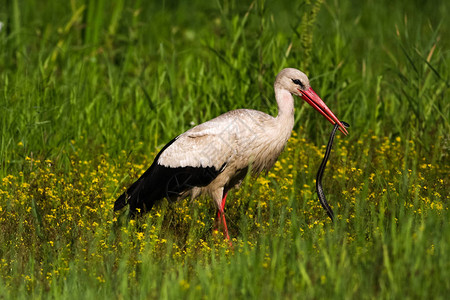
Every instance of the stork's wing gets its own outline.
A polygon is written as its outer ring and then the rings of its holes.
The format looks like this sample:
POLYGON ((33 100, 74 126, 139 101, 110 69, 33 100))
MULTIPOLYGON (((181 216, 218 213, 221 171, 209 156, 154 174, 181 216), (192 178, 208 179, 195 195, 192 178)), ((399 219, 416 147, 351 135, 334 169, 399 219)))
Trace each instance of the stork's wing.
POLYGON ((178 137, 176 141, 162 153, 157 162, 160 165, 173 168, 186 167, 204 168, 211 167, 218 169, 225 163, 226 163, 233 153, 233 148, 222 140, 219 136, 211 135, 192 137, 184 135, 178 137))
POLYGON ((254 128, 259 125, 250 117, 248 112, 242 112, 245 110, 239 110, 230 112, 226 114, 199 125, 178 136, 174 142, 162 152, 157 161, 158 164, 165 166, 174 168, 179 167, 213 167, 218 170, 243 148, 246 144, 250 144, 257 136, 256 132, 261 132, 260 128, 254 128))
MULTIPOLYGON (((164 197, 168 199, 176 199, 188 191, 195 187, 202 187, 211 183, 224 169, 226 162, 217 168, 213 166, 204 166, 182 165, 176 161, 177 157, 171 156, 171 153, 177 153, 176 149, 183 151, 184 147, 180 146, 171 148, 178 143, 187 145, 180 142, 184 139, 180 136, 170 142, 159 152, 150 168, 119 197, 116 201, 114 207, 114 211, 120 210, 128 204, 130 205, 130 216, 133 217, 137 214, 149 211, 156 202, 164 197), (173 162, 171 166, 160 163, 160 158, 164 153, 168 160, 173 162), (172 149, 168 156, 165 152, 172 149)), ((195 160, 188 160, 189 157, 195 154, 195 151, 190 154, 185 152, 185 158, 187 162, 195 162, 195 160)))

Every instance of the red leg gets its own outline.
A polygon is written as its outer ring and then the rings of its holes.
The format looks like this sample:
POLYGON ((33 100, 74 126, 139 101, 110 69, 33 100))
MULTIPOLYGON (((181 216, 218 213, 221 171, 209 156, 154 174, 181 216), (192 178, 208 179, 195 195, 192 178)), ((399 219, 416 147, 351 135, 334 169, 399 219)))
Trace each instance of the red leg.
POLYGON ((226 192, 222 199, 220 208, 218 210, 217 217, 220 222, 221 219, 221 212, 225 211, 224 210, 225 205, 227 196, 227 194, 226 192))
POLYGON ((222 199, 220 207, 218 211, 217 217, 219 222, 222 222, 224 227, 224 233, 226 237, 230 242, 231 245, 231 239, 230 239, 227 227, 224 211, 225 204, 226 202, 227 194, 226 192, 222 199))
POLYGON ((230 243, 231 246, 231 239, 230 239, 228 231, 226 221, 225 216, 222 212, 222 220, 224 227, 224 233, 227 239, 230 243))

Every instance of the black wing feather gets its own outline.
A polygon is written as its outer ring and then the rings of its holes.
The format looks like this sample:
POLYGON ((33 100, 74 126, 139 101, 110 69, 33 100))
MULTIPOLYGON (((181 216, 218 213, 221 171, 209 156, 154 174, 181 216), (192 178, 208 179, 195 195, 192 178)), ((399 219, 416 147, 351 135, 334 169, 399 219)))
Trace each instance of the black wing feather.
POLYGON ((176 168, 163 166, 157 163, 160 156, 177 138, 171 141, 158 153, 149 169, 146 170, 143 175, 126 190, 116 201, 114 207, 114 211, 120 210, 128 204, 130 205, 130 216, 133 217, 139 212, 144 213, 150 210, 156 202, 163 198, 174 199, 178 197, 184 192, 194 187, 203 187, 210 183, 223 171, 225 164, 218 170, 213 167, 193 167, 189 166, 176 168))

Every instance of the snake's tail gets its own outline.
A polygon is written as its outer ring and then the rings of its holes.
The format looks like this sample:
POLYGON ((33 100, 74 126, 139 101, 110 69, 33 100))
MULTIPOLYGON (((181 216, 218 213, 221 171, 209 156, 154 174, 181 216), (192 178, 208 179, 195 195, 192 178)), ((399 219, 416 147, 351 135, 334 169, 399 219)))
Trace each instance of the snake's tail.
POLYGON ((318 194, 319 200, 323 208, 326 210, 327 214, 331 220, 332 221, 334 221, 334 213, 332 209, 328 203, 325 196, 323 189, 321 185, 321 178, 323 173, 323 169, 322 168, 322 172, 319 176, 319 173, 318 176, 316 180, 316 189, 318 194))
POLYGON ((332 209, 327 202, 326 199, 325 195, 323 195, 323 198, 319 197, 319 199, 323 208, 326 210, 327 214, 331 220, 332 221, 334 221, 334 213, 332 209))

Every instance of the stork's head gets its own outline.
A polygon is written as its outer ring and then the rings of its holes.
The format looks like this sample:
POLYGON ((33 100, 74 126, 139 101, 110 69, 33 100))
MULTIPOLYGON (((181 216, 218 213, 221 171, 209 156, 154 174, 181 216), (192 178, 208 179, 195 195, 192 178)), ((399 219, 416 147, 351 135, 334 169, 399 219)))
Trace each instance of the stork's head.
POLYGON ((346 129, 339 120, 327 106, 323 101, 314 91, 311 87, 309 81, 308 77, 302 72, 296 69, 292 68, 284 68, 277 76, 274 85, 275 89, 284 89, 288 91, 292 94, 296 95, 300 97, 313 107, 333 124, 337 122, 340 126, 339 130, 346 135, 348 134, 346 129))

